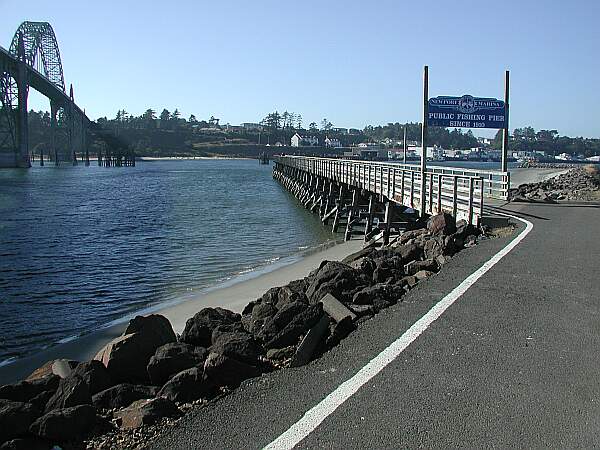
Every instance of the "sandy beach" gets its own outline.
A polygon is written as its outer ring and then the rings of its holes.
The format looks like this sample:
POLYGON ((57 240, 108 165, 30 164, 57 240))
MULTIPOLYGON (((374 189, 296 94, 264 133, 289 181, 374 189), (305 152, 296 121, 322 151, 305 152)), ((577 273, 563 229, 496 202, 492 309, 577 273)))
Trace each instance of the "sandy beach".
POLYGON ((541 182, 567 172, 572 169, 541 168, 518 168, 510 170, 511 184, 510 188, 515 188, 523 184, 536 183, 541 182))
MULTIPOLYGON (((247 303, 263 295, 269 288, 284 285, 293 280, 305 277, 324 260, 339 260, 361 249, 363 245, 362 238, 335 245, 305 256, 293 263, 281 266, 274 266, 274 270, 268 271, 262 270, 258 276, 242 279, 238 282, 229 283, 223 287, 219 287, 191 299, 169 306, 154 308, 152 312, 162 314, 169 319, 176 333, 181 333, 185 326, 186 320, 205 307, 223 307, 240 313, 247 303)), ((30 356, 15 361, 0 368, 0 385, 11 383, 26 377, 34 370, 50 360, 64 358, 82 361, 89 360, 108 342, 122 333, 127 324, 127 319, 121 323, 106 327, 64 343, 55 345, 30 356)), ((142 312, 147 315, 148 310, 142 312)))

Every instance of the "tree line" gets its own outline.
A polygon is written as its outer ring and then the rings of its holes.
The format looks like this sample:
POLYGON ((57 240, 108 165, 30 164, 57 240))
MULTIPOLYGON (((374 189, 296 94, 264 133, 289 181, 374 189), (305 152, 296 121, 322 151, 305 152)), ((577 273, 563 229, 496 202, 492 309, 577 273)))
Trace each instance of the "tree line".
MULTIPOLYGON (((350 135, 333 127, 333 123, 324 117, 318 125, 315 121, 308 123, 308 128, 304 128, 302 114, 285 111, 281 113, 275 111, 266 115, 260 122, 263 130, 229 130, 214 116, 199 120, 193 113, 186 120, 177 109, 172 112, 165 108, 158 116, 155 110, 149 109, 139 116, 133 115, 124 110, 119 110, 113 119, 99 118, 96 122, 100 128, 122 136, 133 148, 142 153, 161 147, 171 146, 180 150, 192 147, 199 142, 207 143, 252 144, 273 144, 280 142, 285 145, 289 145, 289 140, 295 132, 317 136, 322 140, 326 136, 338 138, 344 146, 349 146, 364 142, 387 142, 395 146, 402 141, 406 127, 407 140, 420 143, 421 137, 421 124, 417 122, 401 123, 397 122, 384 125, 368 125, 350 135), (195 131, 204 129, 201 135, 195 131)), ((510 136, 509 147, 511 151, 543 151, 550 155, 564 153, 588 157, 600 154, 600 139, 592 138, 561 136, 556 129, 535 131, 531 126, 514 129, 510 136)), ((428 130, 428 144, 441 146, 446 149, 464 149, 481 146, 471 130, 449 129, 431 126, 428 130)), ((47 130, 50 126, 50 114, 44 111, 29 111, 29 127, 33 142, 47 140, 47 130)), ((491 143, 492 148, 500 149, 502 144, 502 133, 500 129, 491 143)))

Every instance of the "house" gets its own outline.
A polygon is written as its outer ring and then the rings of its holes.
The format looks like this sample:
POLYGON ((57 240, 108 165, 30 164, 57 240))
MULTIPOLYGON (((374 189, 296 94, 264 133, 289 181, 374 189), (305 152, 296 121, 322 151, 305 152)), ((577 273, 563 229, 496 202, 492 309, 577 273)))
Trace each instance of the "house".
POLYGON ((308 136, 302 136, 296 132, 291 139, 291 146, 294 147, 317 146, 319 145, 318 137, 314 136, 306 137, 308 136))
POLYGON ((477 141, 484 146, 489 146, 493 144, 494 140, 493 138, 481 137, 477 137, 477 141))
POLYGON ((340 141, 336 138, 332 138, 326 137, 324 141, 325 146, 328 147, 336 148, 342 146, 340 141))

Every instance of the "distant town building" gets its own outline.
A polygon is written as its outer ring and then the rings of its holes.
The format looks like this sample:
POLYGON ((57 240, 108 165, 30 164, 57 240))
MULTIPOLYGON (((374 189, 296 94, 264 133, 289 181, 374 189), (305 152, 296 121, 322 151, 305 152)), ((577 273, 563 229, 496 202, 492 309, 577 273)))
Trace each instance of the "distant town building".
POLYGON ((571 154, 564 153, 560 153, 562 154, 556 155, 555 159, 565 161, 571 161, 575 159, 571 154))
POLYGON ((294 147, 317 146, 319 145, 318 137, 314 136, 302 136, 296 132, 291 139, 291 146, 294 147))
POLYGON ((246 130, 255 130, 262 131, 263 127, 261 124, 255 123, 242 123, 241 126, 246 130))
POLYGON ((348 134, 349 132, 350 131, 346 128, 341 128, 335 127, 331 129, 332 132, 340 134, 348 134))
POLYGON ((491 144, 494 142, 494 138, 478 137, 477 140, 479 143, 485 146, 493 145, 491 144))
POLYGON ((388 151, 377 144, 369 143, 362 143, 357 146, 352 148, 352 151, 344 152, 344 156, 350 158, 368 160, 384 160, 388 158, 388 151))
POLYGON ((342 146, 340 141, 336 138, 332 138, 326 137, 324 141, 325 146, 328 147, 336 148, 342 146))
POLYGON ((228 123, 223 127, 226 131, 233 132, 239 132, 244 130, 244 127, 240 125, 241 126, 232 125, 228 123))
POLYGON ((361 130, 353 128, 349 128, 348 130, 348 134, 353 135, 359 135, 363 132, 361 130))

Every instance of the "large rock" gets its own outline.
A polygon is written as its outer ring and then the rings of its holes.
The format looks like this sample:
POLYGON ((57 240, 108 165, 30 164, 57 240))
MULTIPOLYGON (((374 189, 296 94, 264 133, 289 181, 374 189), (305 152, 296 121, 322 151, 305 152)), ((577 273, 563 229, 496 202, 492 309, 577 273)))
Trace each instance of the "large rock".
POLYGON ((45 411, 46 406, 49 401, 53 396, 55 393, 55 391, 44 391, 31 399, 29 402, 41 411, 45 411))
POLYGON ((428 233, 428 230, 425 228, 418 228, 420 229, 410 230, 403 232, 399 238, 396 242, 394 246, 396 247, 401 246, 405 244, 409 241, 417 238, 420 236, 428 233))
POLYGON ((73 371, 73 375, 79 376, 85 381, 89 388, 90 394, 93 395, 108 388, 112 385, 110 375, 106 367, 100 361, 94 360, 80 363, 73 371))
POLYGON ((419 246, 414 243, 406 243, 395 248, 395 252, 401 257, 403 261, 408 262, 414 260, 420 259, 422 255, 422 250, 419 246))
POLYGON ((364 257, 353 261, 350 264, 350 266, 362 272, 367 278, 372 278, 373 273, 377 266, 375 262, 372 258, 368 257, 364 257))
POLYGON ((258 339, 262 340, 263 342, 267 342, 274 338, 295 316, 305 311, 308 307, 304 302, 295 302, 286 305, 282 308, 273 316, 266 320, 264 324, 256 335, 258 339))
POLYGON ((57 375, 62 378, 64 378, 70 374, 72 370, 76 368, 79 363, 77 361, 65 359, 56 359, 47 362, 43 365, 30 374, 26 379, 26 381, 30 381, 39 379, 45 377, 49 375, 57 375))
POLYGON ((147 375, 146 366, 158 347, 168 343, 176 341, 176 336, 167 318, 160 315, 151 315, 149 316, 138 316, 130 321, 123 335, 115 339, 108 344, 93 358, 100 361, 107 367, 113 382, 123 382, 132 381, 147 382, 147 375))
POLYGON ((114 339, 109 343, 96 355, 94 359, 101 361, 108 369, 112 382, 146 382, 148 377, 146 368, 150 359, 155 353, 158 347, 168 343, 176 341, 176 337, 168 320, 163 316, 155 315, 145 317, 139 316, 131 320, 123 335, 114 339))
POLYGON ((437 214, 430 217, 427 223, 427 228, 430 233, 435 234, 439 234, 448 235, 453 234, 456 230, 456 224, 455 220, 453 216, 447 213, 440 213, 442 214, 437 214))
POLYGON ((26 434, 30 426, 40 415, 40 411, 32 405, 28 403, 16 402, 4 399, 0 399, 0 443, 13 439, 26 434))
POLYGON ((255 341, 253 336, 244 332, 231 332, 221 334, 214 340, 211 348, 211 352, 222 354, 252 365, 256 364, 258 359, 264 352, 260 345, 255 341))
POLYGON ((210 353, 204 365, 204 373, 215 385, 235 387, 239 385, 243 380, 259 376, 261 372, 259 368, 220 354, 214 353, 210 353))
POLYGON ((172 376, 182 371, 198 365, 202 365, 208 354, 207 350, 203 347, 197 347, 183 343, 170 343, 159 347, 148 363, 147 370, 151 383, 155 385, 162 385, 172 376))
POLYGON ((281 348, 292 345, 297 344, 300 337, 305 333, 319 321, 323 314, 322 303, 317 303, 319 304, 312 305, 294 317, 282 330, 265 343, 264 347, 268 349, 273 348, 281 348))
POLYGON ((342 301, 348 301, 344 293, 356 287, 358 280, 362 279, 361 272, 347 265, 340 262, 336 262, 324 261, 314 274, 311 282, 306 292, 306 294, 311 304, 316 304, 328 293, 342 301))
POLYGON ((168 381, 160 390, 157 395, 168 399, 175 402, 190 402, 202 398, 208 398, 213 396, 215 384, 207 378, 204 374, 203 368, 199 367, 193 367, 177 374, 168 381))
POLYGON ((245 329, 249 332, 254 334, 258 333, 266 321, 275 315, 278 311, 276 307, 271 303, 266 302, 262 302, 254 305, 249 316, 242 317, 242 320, 245 325, 245 329))
POLYGON ((30 432, 35 435, 45 439, 63 442, 81 438, 91 431, 96 421, 96 413, 94 407, 90 405, 81 405, 63 409, 54 410, 39 418, 30 425, 30 432))
POLYGON ((289 286, 284 286, 279 289, 275 306, 278 309, 280 309, 287 304, 292 303, 298 301, 307 302, 306 296, 303 292, 299 292, 295 290, 289 286))
POLYGON ((369 286, 364 288, 355 294, 351 302, 358 305, 372 305, 377 298, 386 300, 389 299, 391 287, 383 283, 379 283, 372 286, 369 286))
POLYGON ((128 384, 124 383, 112 387, 96 394, 92 398, 92 402, 95 407, 101 409, 113 409, 127 407, 133 402, 137 400, 154 397, 157 392, 157 388, 149 386, 128 384))
POLYGON ((438 269, 438 265, 436 261, 432 259, 421 261, 412 261, 406 265, 404 270, 407 275, 414 275, 421 270, 425 270, 431 272, 436 272, 438 269))
POLYGON ((166 343, 176 341, 176 336, 168 319, 162 315, 156 314, 145 316, 137 316, 131 320, 123 334, 124 335, 135 333, 142 333, 148 336, 153 336, 156 341, 163 345, 166 343))
POLYGON ((200 311, 191 318, 187 320, 185 328, 181 336, 180 341, 188 344, 207 348, 211 346, 212 342, 212 333, 215 328, 220 325, 225 325, 232 324, 241 320, 241 316, 228 310, 216 307, 218 308, 205 308, 200 311))
POLYGON ((425 242, 424 249, 424 255, 426 259, 434 259, 443 254, 445 249, 445 238, 436 236, 429 239, 425 242))
POLYGON ((241 320, 232 324, 224 325, 220 325, 215 328, 212 333, 211 338, 211 343, 214 344, 221 335, 232 333, 247 333, 241 320))
POLYGON ((57 409, 61 409, 84 404, 91 404, 92 402, 89 386, 85 380, 79 375, 73 374, 65 378, 60 380, 59 386, 53 396, 47 402, 45 410, 48 412, 57 409))
POLYGON ((6 399, 19 402, 28 402, 35 397, 45 392, 54 392, 58 387, 61 378, 55 374, 29 381, 22 381, 14 384, 6 385, 0 387, 0 399, 6 399))
POLYGON ((128 407, 116 413, 115 416, 120 420, 122 429, 131 429, 138 428, 143 425, 150 425, 154 424, 165 417, 179 417, 181 413, 175 404, 166 398, 158 397, 158 398, 138 400, 133 403, 128 407))

